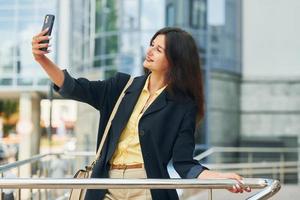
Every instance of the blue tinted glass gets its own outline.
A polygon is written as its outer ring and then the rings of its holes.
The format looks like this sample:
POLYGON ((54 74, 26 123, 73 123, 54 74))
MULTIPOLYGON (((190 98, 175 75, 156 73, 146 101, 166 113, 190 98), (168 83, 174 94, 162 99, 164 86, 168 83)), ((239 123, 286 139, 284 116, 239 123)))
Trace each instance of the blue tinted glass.
POLYGON ((9 19, 14 17, 15 15, 15 11, 11 9, 0 9, 0 20, 9 19))
POLYGON ((21 16, 23 18, 33 18, 35 15, 35 11, 34 13, 32 9, 25 8, 27 9, 20 9, 18 13, 20 17, 21 16))
POLYGON ((13 69, 13 51, 14 45, 12 41, 11 33, 9 32, 0 32, 1 37, 0 44, 1 42, 0 49, 0 72, 1 70, 4 74, 11 73, 12 73, 13 69))
MULTIPOLYGON (((27 5, 25 4, 33 4, 34 0, 16 0, 20 3, 19 4, 27 5)), ((38 2, 38 1, 37 0, 37 2, 38 2)))
POLYGON ((0 2, 1 8, 5 8, 11 6, 13 6, 15 4, 15 0, 0 0, 0 2))
MULTIPOLYGON (((1 20, 0 18, 0 33, 1 31, 2 30, 7 31, 11 31, 11 33, 14 29, 14 20, 1 20)), ((1 40, 1 36, 0 38, 1 40)))

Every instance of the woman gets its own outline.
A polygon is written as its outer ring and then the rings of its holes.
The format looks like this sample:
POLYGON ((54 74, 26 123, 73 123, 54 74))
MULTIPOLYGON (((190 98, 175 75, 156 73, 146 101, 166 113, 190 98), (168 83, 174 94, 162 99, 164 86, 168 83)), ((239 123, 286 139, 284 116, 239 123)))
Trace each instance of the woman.
MULTIPOLYGON (((132 84, 127 90, 113 121, 108 137, 102 151, 102 158, 95 166, 92 177, 105 178, 169 178, 167 167, 168 162, 172 159, 174 167, 182 178, 196 178, 203 179, 226 178, 235 179, 239 182, 229 191, 237 193, 250 190, 250 188, 243 188, 240 182, 242 177, 234 173, 222 173, 209 170, 193 159, 194 143, 194 133, 196 126, 203 117, 204 109, 203 91, 200 66, 200 60, 195 42, 190 34, 178 28, 163 28, 152 37, 143 66, 148 71, 145 75, 135 78, 132 84)), ((35 60, 41 65, 55 84, 54 88, 64 97, 88 103, 101 112, 97 142, 98 146, 103 134, 106 123, 117 99, 129 78, 128 74, 118 73, 112 78, 102 81, 90 81, 84 78, 73 79, 66 70, 61 70, 44 55, 50 52, 42 51, 38 48, 48 47, 48 44, 39 44, 42 40, 47 40, 48 36, 43 36, 45 31, 33 37, 32 50, 35 60)), ((138 189, 134 190, 88 190, 86 199, 168 199, 173 200, 178 198, 176 190, 155 190, 138 189)))

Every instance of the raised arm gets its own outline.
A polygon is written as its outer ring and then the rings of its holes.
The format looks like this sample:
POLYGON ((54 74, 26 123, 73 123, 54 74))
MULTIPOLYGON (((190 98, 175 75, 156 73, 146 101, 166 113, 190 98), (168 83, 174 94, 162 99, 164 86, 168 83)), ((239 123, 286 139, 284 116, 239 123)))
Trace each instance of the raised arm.
POLYGON ((99 81, 91 81, 85 78, 74 78, 65 70, 61 70, 58 66, 44 55, 51 51, 43 51, 39 48, 52 46, 47 43, 43 44, 38 43, 42 41, 51 39, 47 36, 43 36, 47 30, 45 30, 33 37, 32 42, 32 52, 35 60, 41 65, 55 85, 54 86, 55 91, 59 93, 62 97, 79 101, 86 103, 92 106, 98 110, 103 110, 104 107, 112 107, 120 94, 123 88, 129 79, 129 75, 118 73, 115 76, 105 80, 99 81))
POLYGON ((52 46, 48 43, 38 44, 42 41, 46 40, 50 41, 51 38, 49 36, 45 36, 43 35, 47 32, 47 28, 45 30, 36 35, 32 38, 32 53, 34 58, 42 67, 46 72, 51 80, 59 87, 63 86, 64 78, 64 74, 60 68, 48 58, 44 55, 49 53, 50 52, 49 50, 45 51, 40 50, 40 48, 52 46))

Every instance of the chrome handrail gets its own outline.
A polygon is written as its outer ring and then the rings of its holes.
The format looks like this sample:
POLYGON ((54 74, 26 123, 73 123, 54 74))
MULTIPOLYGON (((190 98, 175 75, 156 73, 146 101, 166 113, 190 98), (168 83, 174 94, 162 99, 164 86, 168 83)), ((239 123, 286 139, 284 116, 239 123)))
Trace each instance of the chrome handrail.
POLYGON ((209 156, 214 153, 238 153, 236 152, 243 153, 295 153, 300 152, 300 147, 291 148, 287 147, 211 147, 198 155, 194 157, 194 159, 199 160, 201 160, 209 156))
POLYGON ((35 162, 40 160, 45 157, 55 155, 57 155, 57 153, 48 153, 46 154, 41 154, 35 155, 27 159, 22 160, 13 162, 14 163, 10 163, 3 165, 0 166, 0 173, 1 173, 8 170, 19 167, 23 165, 35 162))
MULTIPOLYGON (((7 188, 12 189, 109 189, 131 189, 135 188, 144 189, 179 189, 177 188, 186 189, 190 188, 207 189, 229 189, 238 182, 234 180, 228 179, 206 179, 208 180, 200 179, 110 179, 106 178, 96 179, 95 178, 89 179, 77 179, 69 178, 55 179, 51 178, 43 179, 17 178, 9 178, 3 179, 3 177, 0 181, 0 188, 5 189, 7 188)), ((262 179, 246 178, 242 180, 243 184, 243 187, 250 187, 254 189, 260 189, 265 188, 265 189, 252 196, 246 199, 251 200, 261 200, 268 199, 279 191, 281 187, 279 181, 271 179, 262 179)))
MULTIPOLYGON (((115 179, 53 179, 49 178, 43 179, 17 178, 12 179, 10 178, 2 178, 0 181, 0 190, 7 188, 22 190, 20 189, 70 189, 77 188, 96 189, 119 188, 128 188, 171 189, 187 188, 210 189, 230 189, 237 181, 229 179, 214 179, 210 180, 188 179, 119 179, 121 180, 115 179)), ((267 199, 275 194, 279 191, 280 187, 279 181, 271 179, 262 179, 244 178, 244 187, 249 186, 254 189, 260 189, 265 188, 264 190, 252 196, 248 199, 252 200, 257 199, 267 199)), ((48 156, 62 155, 71 156, 94 156, 94 152, 61 152, 57 153, 51 153, 36 155, 31 158, 0 166, 0 174, 7 170, 38 161, 48 156)))
POLYGON ((210 169, 215 169, 222 170, 231 169, 229 170, 236 169, 249 169, 247 168, 255 169, 268 168, 268 169, 272 168, 287 167, 295 167, 300 166, 300 161, 286 161, 283 163, 279 161, 277 162, 261 162, 243 163, 231 163, 213 164, 206 164, 204 165, 210 169))
MULTIPOLYGON (((221 152, 250 152, 252 153, 257 152, 261 152, 265 153, 270 152, 276 153, 291 152, 295 152, 300 151, 300 148, 275 148, 263 147, 259 148, 243 147, 213 147, 194 157, 194 159, 199 160, 201 160, 206 157, 214 153, 221 152)), ((41 154, 33 156, 30 158, 12 163, 3 165, 0 166, 0 173, 7 170, 18 167, 22 165, 38 161, 42 158, 49 156, 59 155, 76 156, 94 156, 95 152, 88 151, 70 152, 66 151, 66 152, 51 153, 41 154)), ((260 163, 263 165, 265 164, 260 163)))
POLYGON ((82 151, 82 152, 56 152, 42 154, 38 154, 31 157, 30 158, 18 161, 15 161, 15 162, 2 165, 0 165, 0 173, 2 173, 8 170, 19 167, 23 165, 24 165, 39 161, 43 158, 50 156, 66 155, 69 156, 93 156, 97 155, 93 152, 82 151))
POLYGON ((280 182, 277 180, 267 179, 264 181, 267 181, 268 187, 262 191, 254 195, 247 199, 248 200, 256 200, 261 199, 261 200, 265 199, 269 199, 271 197, 279 191, 281 187, 280 182))

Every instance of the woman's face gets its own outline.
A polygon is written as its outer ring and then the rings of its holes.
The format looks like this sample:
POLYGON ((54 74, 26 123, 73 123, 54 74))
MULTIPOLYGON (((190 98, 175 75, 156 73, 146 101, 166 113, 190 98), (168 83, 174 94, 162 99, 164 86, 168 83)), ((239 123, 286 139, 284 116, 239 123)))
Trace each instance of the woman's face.
POLYGON ((152 72, 165 74, 168 71, 169 67, 168 61, 165 52, 165 48, 166 50, 165 43, 165 35, 158 35, 152 42, 148 49, 147 50, 146 57, 143 63, 143 66, 148 69, 152 72))

